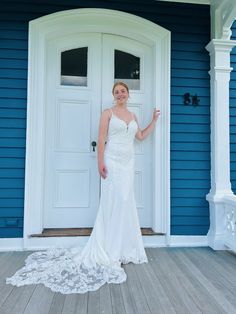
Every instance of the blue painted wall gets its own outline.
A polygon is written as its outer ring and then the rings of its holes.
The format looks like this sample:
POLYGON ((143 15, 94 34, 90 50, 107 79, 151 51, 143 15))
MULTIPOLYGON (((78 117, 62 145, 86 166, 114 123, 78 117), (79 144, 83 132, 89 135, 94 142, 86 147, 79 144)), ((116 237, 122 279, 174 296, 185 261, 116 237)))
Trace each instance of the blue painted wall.
MULTIPOLYGON (((234 48, 231 52, 231 66, 233 69, 231 73, 230 90, 230 172, 232 189, 235 194, 236 192, 236 48, 234 48)), ((236 41, 236 22, 234 22, 231 29, 232 30, 232 34, 231 38, 236 41)))
POLYGON ((209 57, 205 47, 210 39, 210 15, 208 6, 153 1, 127 0, 112 1, 46 0, 30 0, 18 1, 1 1, 0 24, 0 237, 22 237, 23 231, 23 212, 25 145, 26 117, 27 87, 27 56, 28 34, 28 21, 55 12, 70 9, 86 7, 94 7, 120 10, 141 16, 158 24, 172 31, 171 84, 171 235, 205 235, 209 227, 209 217, 208 204, 205 197, 210 188, 210 133, 209 92, 209 57), (200 99, 200 105, 196 107, 183 105, 182 95, 187 92, 198 95, 200 99))

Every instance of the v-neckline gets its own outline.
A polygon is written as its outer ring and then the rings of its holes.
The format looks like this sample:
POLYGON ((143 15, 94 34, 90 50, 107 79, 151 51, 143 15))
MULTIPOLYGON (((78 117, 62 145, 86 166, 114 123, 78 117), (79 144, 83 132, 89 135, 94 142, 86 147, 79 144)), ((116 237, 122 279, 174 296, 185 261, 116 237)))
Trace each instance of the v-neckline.
POLYGON ((118 119, 125 123, 126 126, 128 127, 131 122, 135 120, 134 119, 133 117, 128 123, 123 119, 120 118, 115 114, 114 113, 111 109, 112 113, 112 115, 116 117, 118 119))

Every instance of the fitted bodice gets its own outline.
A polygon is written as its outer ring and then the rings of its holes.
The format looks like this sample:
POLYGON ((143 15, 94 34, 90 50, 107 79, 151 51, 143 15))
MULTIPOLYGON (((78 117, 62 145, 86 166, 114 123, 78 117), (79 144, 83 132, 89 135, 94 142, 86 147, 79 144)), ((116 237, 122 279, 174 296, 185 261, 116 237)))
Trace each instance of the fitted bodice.
POLYGON ((112 113, 109 124, 107 140, 108 143, 121 144, 132 144, 136 133, 138 128, 136 122, 134 118, 128 123, 127 123, 123 120, 119 118, 113 113, 112 113))
POLYGON ((128 123, 118 117, 112 113, 112 115, 110 119, 107 138, 107 142, 105 148, 105 158, 109 158, 111 160, 115 161, 117 166, 119 164, 123 166, 132 160, 134 156, 134 138, 138 128, 137 123, 134 118, 128 123))

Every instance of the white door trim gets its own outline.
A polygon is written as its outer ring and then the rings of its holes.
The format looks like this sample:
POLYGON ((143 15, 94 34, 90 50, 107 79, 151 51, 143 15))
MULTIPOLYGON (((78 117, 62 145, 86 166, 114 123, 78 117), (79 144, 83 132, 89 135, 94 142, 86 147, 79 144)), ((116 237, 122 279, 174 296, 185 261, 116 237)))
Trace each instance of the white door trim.
POLYGON ((149 21, 134 15, 118 11, 103 9, 76 9, 55 13, 29 22, 29 51, 28 74, 27 132, 26 141, 26 166, 25 189, 24 230, 24 247, 29 249, 31 240, 30 235, 36 233, 41 233, 43 228, 42 220, 43 208, 44 163, 45 149, 45 101, 46 95, 45 91, 46 51, 47 42, 51 39, 60 38, 69 34, 76 33, 96 32, 113 34, 127 37, 153 47, 153 73, 149 73, 153 79, 154 102, 153 106, 161 109, 161 116, 155 131, 155 147, 153 147, 154 161, 153 169, 154 175, 154 192, 153 229, 165 233, 168 240, 170 235, 170 32, 163 28, 149 21))

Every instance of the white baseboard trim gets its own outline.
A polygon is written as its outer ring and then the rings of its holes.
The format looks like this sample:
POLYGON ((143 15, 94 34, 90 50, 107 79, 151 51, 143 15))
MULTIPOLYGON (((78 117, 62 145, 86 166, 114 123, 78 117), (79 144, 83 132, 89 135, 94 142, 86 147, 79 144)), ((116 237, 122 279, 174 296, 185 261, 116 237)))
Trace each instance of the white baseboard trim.
MULTIPOLYGON (((26 240, 22 238, 18 238, 0 239, 0 251, 5 251, 38 250, 47 249, 55 247, 68 247, 79 246, 83 247, 86 243, 89 237, 59 237, 37 238, 30 238, 26 240)), ((171 237, 163 236, 143 236, 143 240, 145 248, 166 247, 197 247, 208 246, 207 236, 169 236, 171 237)))
POLYGON ((170 236, 169 245, 169 246, 174 247, 187 247, 208 246, 208 242, 207 235, 205 236, 170 236))
POLYGON ((23 238, 0 238, 0 251, 19 251, 23 250, 23 238))

